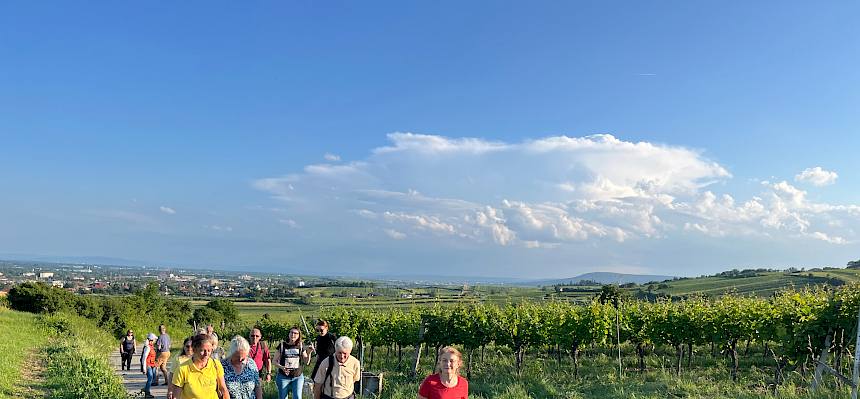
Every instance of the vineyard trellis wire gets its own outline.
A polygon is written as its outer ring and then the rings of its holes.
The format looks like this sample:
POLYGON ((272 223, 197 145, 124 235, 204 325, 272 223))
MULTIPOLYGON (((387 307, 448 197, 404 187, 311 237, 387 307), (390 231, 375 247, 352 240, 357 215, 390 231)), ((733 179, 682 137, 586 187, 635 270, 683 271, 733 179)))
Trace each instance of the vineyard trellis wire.
MULTIPOLYGON (((614 345, 618 333, 622 342, 632 346, 638 359, 638 369, 644 371, 649 347, 660 346, 673 349, 676 356, 675 371, 681 374, 685 355, 690 368, 694 346, 710 346, 728 356, 730 377, 736 381, 740 372, 738 357, 748 355, 740 353, 739 343, 753 341, 763 345, 767 356, 773 357, 778 375, 785 368, 805 370, 815 362, 827 335, 854 337, 857 333, 857 315, 860 310, 860 284, 854 283, 835 288, 791 289, 763 298, 727 294, 715 299, 693 297, 677 301, 625 301, 619 305, 616 332, 616 313, 612 305, 594 300, 585 304, 558 302, 506 304, 502 306, 478 303, 450 306, 417 307, 409 309, 394 308, 388 311, 341 307, 322 308, 322 317, 330 322, 332 331, 355 338, 358 345, 370 345, 370 368, 376 348, 392 348, 401 362, 403 348, 419 345, 436 348, 446 345, 458 345, 463 347, 467 373, 471 370, 474 353, 492 344, 510 349, 517 372, 521 370, 528 348, 555 352, 557 362, 562 362, 563 354, 569 356, 577 376, 581 349, 588 347, 614 345)), ((282 336, 286 328, 270 321, 263 327, 265 336, 276 338, 282 336)), ((829 349, 836 353, 853 355, 850 344, 843 339, 829 349)))

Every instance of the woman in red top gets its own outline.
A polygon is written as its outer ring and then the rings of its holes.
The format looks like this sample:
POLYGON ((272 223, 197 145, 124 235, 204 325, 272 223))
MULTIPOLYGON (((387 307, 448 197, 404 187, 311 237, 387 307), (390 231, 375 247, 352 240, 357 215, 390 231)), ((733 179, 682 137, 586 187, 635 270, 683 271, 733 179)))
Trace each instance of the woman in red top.
POLYGON ((425 379, 419 388, 418 399, 467 399, 468 395, 468 381, 463 377, 459 375, 459 370, 462 365, 462 357, 460 352, 455 347, 447 346, 440 349, 436 371, 425 379))

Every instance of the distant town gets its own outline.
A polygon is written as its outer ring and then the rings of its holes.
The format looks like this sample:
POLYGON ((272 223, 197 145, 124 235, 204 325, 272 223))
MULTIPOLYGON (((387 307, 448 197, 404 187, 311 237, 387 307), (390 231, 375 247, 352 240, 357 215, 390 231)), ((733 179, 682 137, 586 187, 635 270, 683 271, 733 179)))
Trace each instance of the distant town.
POLYGON ((193 269, 122 266, 112 266, 89 264, 71 264, 17 261, 0 261, 0 292, 6 292, 12 286, 19 283, 31 281, 38 281, 76 293, 114 295, 131 293, 145 286, 150 282, 157 281, 165 293, 171 295, 194 297, 251 297, 262 295, 269 297, 293 297, 298 294, 293 289, 305 287, 328 287, 341 285, 350 286, 375 287, 376 283, 368 281, 356 281, 346 282, 330 278, 289 276, 273 274, 245 274, 236 272, 193 269))

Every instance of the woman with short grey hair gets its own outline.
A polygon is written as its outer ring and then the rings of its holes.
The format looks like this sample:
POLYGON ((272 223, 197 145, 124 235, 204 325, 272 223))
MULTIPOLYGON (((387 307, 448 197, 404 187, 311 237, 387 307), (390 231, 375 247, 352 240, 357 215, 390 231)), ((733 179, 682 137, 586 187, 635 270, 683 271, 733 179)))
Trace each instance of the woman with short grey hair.
POLYGON ((247 352, 250 351, 250 344, 244 337, 236 335, 230 342, 230 346, 226 357, 231 357, 238 351, 243 351, 247 352))
POLYGON ((258 371, 254 362, 248 356, 250 349, 250 345, 244 337, 236 335, 230 342, 228 354, 221 360, 224 371, 224 377, 226 385, 232 399, 262 399, 262 387, 258 371))

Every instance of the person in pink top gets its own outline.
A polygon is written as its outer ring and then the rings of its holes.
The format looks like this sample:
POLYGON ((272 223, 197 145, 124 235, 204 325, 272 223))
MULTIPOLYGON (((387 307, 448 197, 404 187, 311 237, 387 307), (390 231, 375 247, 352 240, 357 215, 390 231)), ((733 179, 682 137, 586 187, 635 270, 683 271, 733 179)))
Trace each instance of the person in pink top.
POLYGON ((459 375, 459 370, 462 365, 462 355, 455 347, 447 346, 440 349, 435 374, 432 374, 425 378, 420 387, 418 392, 417 399, 467 399, 468 395, 468 381, 463 377, 459 375))

